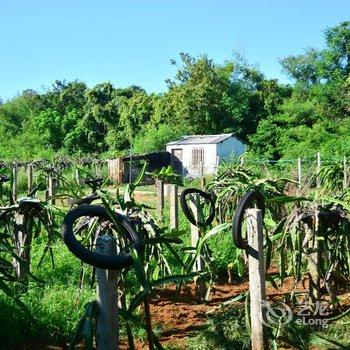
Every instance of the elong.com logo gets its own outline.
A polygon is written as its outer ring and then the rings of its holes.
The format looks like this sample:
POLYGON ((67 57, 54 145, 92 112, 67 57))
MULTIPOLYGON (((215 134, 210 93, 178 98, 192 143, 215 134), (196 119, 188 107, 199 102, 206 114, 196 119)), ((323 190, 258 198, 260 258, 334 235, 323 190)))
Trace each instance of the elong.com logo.
POLYGON ((327 304, 317 301, 315 303, 311 309, 310 305, 307 303, 297 304, 294 313, 290 307, 287 303, 277 302, 271 303, 267 301, 262 301, 265 316, 262 322, 265 326, 272 327, 279 325, 285 325, 293 321, 298 325, 319 326, 323 328, 328 328, 328 321, 327 317, 331 314, 327 311, 327 304))

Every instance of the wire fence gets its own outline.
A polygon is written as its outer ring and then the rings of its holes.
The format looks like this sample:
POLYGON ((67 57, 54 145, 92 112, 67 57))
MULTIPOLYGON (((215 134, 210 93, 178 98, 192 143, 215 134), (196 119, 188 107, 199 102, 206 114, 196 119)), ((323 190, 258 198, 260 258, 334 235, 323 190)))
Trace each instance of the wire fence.
POLYGON ((349 163, 347 157, 323 157, 319 152, 313 157, 303 157, 291 159, 282 159, 278 160, 262 159, 242 158, 234 160, 233 163, 239 163, 257 172, 264 178, 287 178, 296 182, 299 188, 319 188, 325 185, 330 186, 340 187, 344 189, 349 187, 349 163))
MULTIPOLYGON (((331 186, 344 189, 349 188, 349 163, 346 157, 324 157, 319 153, 312 157, 303 157, 292 159, 268 160, 270 159, 254 159, 246 157, 230 160, 230 163, 241 163, 244 167, 249 168, 257 172, 263 178, 269 178, 273 179, 282 178, 286 178, 294 181, 299 188, 315 188, 327 185, 331 182, 331 186)), ((52 161, 46 160, 36 160, 24 162, 17 161, 5 162, 0 161, 0 171, 6 171, 16 178, 14 192, 25 192, 28 187, 30 189, 36 175, 40 173, 46 174, 49 182, 50 176, 55 177, 64 176, 70 178, 75 178, 79 184, 79 178, 85 176, 84 171, 89 172, 95 176, 110 177, 113 172, 113 162, 110 160, 90 157, 76 158, 72 158, 64 157, 52 161)))

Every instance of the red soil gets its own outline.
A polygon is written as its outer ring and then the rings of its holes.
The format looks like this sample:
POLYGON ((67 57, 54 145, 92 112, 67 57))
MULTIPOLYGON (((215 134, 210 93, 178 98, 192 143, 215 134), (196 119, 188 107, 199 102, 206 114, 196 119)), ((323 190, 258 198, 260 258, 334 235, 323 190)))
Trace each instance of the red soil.
MULTIPOLYGON (((248 287, 248 281, 235 284, 229 284, 225 283, 213 285, 209 301, 203 302, 196 300, 194 284, 188 285, 182 288, 180 294, 176 293, 176 286, 170 286, 158 291, 158 296, 151 300, 152 327, 160 329, 160 340, 163 345, 168 344, 173 344, 181 348, 186 348, 186 338, 194 331, 200 330, 204 325, 210 314, 215 313, 221 304, 247 291, 248 287)), ((276 289, 269 286, 267 289, 267 297, 271 299, 279 298, 290 291, 293 285, 292 278, 287 278, 282 288, 276 289)), ((137 350, 148 349, 147 343, 137 343, 137 350)), ((302 285, 298 285, 298 291, 306 291, 302 285)), ((121 349, 127 349, 127 345, 124 343, 121 349)))

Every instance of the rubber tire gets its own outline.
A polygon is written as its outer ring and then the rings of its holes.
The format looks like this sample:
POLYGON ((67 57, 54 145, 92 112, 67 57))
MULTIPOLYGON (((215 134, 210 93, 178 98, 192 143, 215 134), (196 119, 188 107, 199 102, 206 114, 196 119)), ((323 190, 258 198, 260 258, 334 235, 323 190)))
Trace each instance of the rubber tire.
POLYGON ((8 181, 10 181, 10 177, 6 176, 8 175, 0 174, 0 183, 10 182, 8 181))
POLYGON ((100 199, 100 196, 96 194, 95 194, 80 198, 69 198, 68 200, 68 204, 73 205, 81 205, 90 204, 94 201, 100 199))
POLYGON ((183 212, 185 216, 193 226, 207 226, 211 224, 214 219, 215 215, 215 202, 213 196, 199 189, 193 188, 188 188, 184 190, 183 190, 180 196, 180 204, 183 212), (201 223, 197 223, 192 212, 188 206, 186 200, 186 196, 193 193, 197 193, 207 201, 205 202, 210 202, 210 212, 208 217, 205 221, 205 224, 201 223))
MULTIPOLYGON (((84 205, 73 209, 68 212, 64 219, 61 230, 61 234, 64 242, 70 251, 77 257, 84 262, 88 264, 99 268, 111 270, 118 270, 129 267, 134 263, 130 254, 120 255, 103 255, 89 250, 79 243, 73 232, 73 226, 76 220, 83 216, 96 216, 111 221, 110 217, 107 211, 104 207, 95 205, 84 205)), ((121 214, 115 213, 115 219, 119 221, 125 230, 123 233, 132 243, 133 247, 140 253, 142 252, 142 245, 139 237, 127 218, 121 214)))
POLYGON ((233 218, 232 232, 233 240, 236 246, 241 249, 247 249, 248 243, 242 236, 242 225, 244 217, 245 211, 256 201, 257 206, 262 212, 262 217, 264 217, 265 211, 265 202, 263 194, 257 190, 251 190, 245 194, 239 201, 233 218))

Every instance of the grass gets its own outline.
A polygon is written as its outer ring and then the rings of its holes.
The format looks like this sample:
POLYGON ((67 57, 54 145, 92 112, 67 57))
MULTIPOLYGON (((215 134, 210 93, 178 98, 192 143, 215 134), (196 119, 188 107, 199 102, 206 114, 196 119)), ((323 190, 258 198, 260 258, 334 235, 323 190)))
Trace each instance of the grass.
POLYGON ((350 331, 349 333, 350 325, 350 316, 345 316, 345 317, 331 324, 325 329, 320 332, 315 333, 319 336, 314 335, 312 338, 311 344, 322 349, 337 349, 350 350, 350 331))
MULTIPOLYGON (((243 307, 235 305, 227 308, 220 312, 213 315, 207 322, 202 330, 187 339, 186 349, 193 350, 202 350, 211 349, 222 350, 249 349, 249 333, 247 332, 243 307)), ((350 315, 332 324, 327 328, 323 329, 297 325, 292 322, 282 328, 276 345, 278 349, 290 349, 306 350, 310 349, 329 350, 350 350, 350 335, 349 331, 350 319, 350 315)), ((272 348, 272 339, 270 339, 270 348, 272 348)))
POLYGON ((27 292, 23 295, 19 296, 29 309, 37 322, 36 324, 28 319, 27 315, 23 313, 13 301, 0 292, 0 345, 0 349, 10 349, 29 343, 62 344, 72 337, 76 325, 83 312, 85 304, 95 298, 95 291, 90 289, 87 282, 80 291, 78 286, 80 270, 80 264, 76 258, 72 256, 62 242, 58 241, 54 244, 55 266, 52 267, 48 254, 40 268, 35 268, 40 258, 44 247, 43 243, 37 240, 33 247, 32 263, 34 275, 44 282, 31 281, 27 292))
POLYGON ((244 311, 243 307, 238 306, 227 308, 223 311, 216 314, 208 320, 204 329, 202 330, 196 335, 188 339, 187 344, 187 349, 192 350, 202 350, 213 349, 220 350, 249 349, 249 335, 246 329, 244 311))

